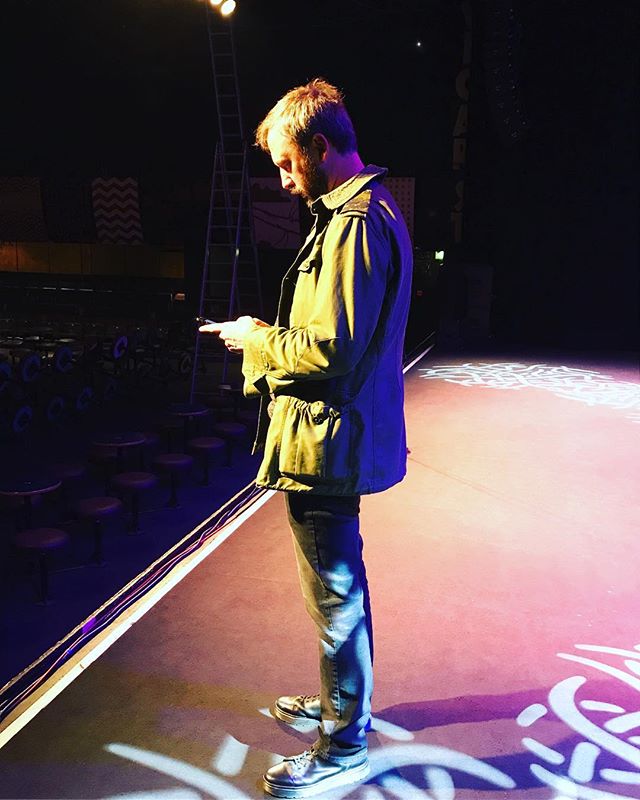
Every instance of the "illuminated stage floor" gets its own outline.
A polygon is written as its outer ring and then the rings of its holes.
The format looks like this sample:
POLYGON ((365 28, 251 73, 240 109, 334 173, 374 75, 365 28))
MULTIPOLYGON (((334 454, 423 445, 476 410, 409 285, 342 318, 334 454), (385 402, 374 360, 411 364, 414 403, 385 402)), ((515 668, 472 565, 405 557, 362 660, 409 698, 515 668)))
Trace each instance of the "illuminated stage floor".
MULTIPOLYGON (((406 375, 410 462, 408 479, 388 493, 363 499, 363 527, 376 633, 374 730, 370 735, 372 776, 366 785, 330 795, 358 800, 530 799, 640 797, 640 523, 638 507, 640 452, 640 388, 636 371, 557 361, 471 359, 466 363, 431 357, 406 375)), ((278 693, 315 692, 317 671, 314 635, 301 603, 281 497, 273 497, 0 750, 0 798, 114 798, 169 800, 259 798, 258 777, 276 756, 300 751, 315 738, 275 722, 266 710, 278 693)))

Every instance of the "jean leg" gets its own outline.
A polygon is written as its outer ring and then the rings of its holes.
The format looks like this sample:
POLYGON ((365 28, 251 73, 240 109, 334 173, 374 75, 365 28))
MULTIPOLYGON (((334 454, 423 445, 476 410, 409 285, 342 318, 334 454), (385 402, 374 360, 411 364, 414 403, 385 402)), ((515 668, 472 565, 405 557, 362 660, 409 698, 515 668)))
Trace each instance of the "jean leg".
POLYGON ((350 758, 357 760, 366 746, 365 724, 369 721, 373 683, 372 670, 372 641, 368 589, 362 556, 362 541, 359 531, 359 496, 339 497, 286 493, 287 511, 292 532, 302 591, 308 612, 315 623, 319 636, 322 717, 320 741, 321 754, 331 759, 348 762, 350 758))

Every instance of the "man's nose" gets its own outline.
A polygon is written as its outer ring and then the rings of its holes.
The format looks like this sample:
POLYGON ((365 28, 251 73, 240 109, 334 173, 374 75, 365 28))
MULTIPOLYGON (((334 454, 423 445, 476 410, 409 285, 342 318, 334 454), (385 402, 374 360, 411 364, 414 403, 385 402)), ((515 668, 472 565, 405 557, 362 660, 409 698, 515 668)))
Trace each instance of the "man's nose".
POLYGON ((295 187, 294 182, 289 174, 285 170, 280 170, 281 185, 285 190, 289 191, 295 187))

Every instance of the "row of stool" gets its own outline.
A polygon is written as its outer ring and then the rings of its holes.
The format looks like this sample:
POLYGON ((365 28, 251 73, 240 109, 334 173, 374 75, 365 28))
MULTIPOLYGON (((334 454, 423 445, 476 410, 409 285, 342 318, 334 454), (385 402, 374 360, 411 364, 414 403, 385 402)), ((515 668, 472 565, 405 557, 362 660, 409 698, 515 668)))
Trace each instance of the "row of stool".
MULTIPOLYGON (((82 478, 86 470, 83 464, 55 464, 53 469, 60 482, 59 492, 63 504, 77 519, 91 524, 94 543, 90 563, 103 565, 103 527, 108 519, 122 514, 126 509, 123 500, 129 500, 130 508, 129 530, 133 533, 140 531, 140 503, 143 493, 155 487, 159 481, 158 473, 169 477, 170 493, 165 506, 175 508, 179 506, 178 490, 181 475, 189 471, 196 461, 201 469, 203 486, 209 486, 211 465, 216 459, 225 465, 231 466, 233 445, 247 437, 247 425, 234 421, 222 421, 213 426, 213 432, 219 435, 193 437, 186 442, 187 453, 172 452, 156 454, 153 458, 151 467, 155 472, 146 471, 146 451, 159 445, 159 435, 153 432, 144 434, 144 446, 140 453, 140 470, 111 474, 111 469, 120 461, 115 447, 93 446, 89 459, 103 468, 105 496, 87 498, 69 503, 70 484, 82 478), (112 491, 120 496, 112 496, 112 491)), ((66 546, 71 538, 68 532, 54 527, 29 527, 15 534, 14 543, 17 549, 37 556, 39 587, 39 604, 49 604, 49 581, 48 558, 50 553, 66 546)))

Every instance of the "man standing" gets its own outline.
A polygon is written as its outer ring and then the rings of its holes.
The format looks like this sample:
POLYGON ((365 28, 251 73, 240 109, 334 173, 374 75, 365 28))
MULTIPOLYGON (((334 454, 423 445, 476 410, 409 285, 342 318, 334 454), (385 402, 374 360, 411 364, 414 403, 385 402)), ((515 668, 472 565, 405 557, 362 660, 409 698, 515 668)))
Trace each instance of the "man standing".
MULTIPOLYGON (((282 696, 275 702, 274 715, 287 722, 314 721, 319 725, 319 737, 310 750, 272 767, 264 776, 264 790, 277 797, 307 797, 363 779, 368 773, 366 730, 370 718, 372 686, 372 627, 359 524, 360 495, 384 490, 403 479, 406 469, 402 360, 412 272, 411 245, 405 224, 392 197, 381 182, 387 170, 363 163, 358 154, 355 133, 339 91, 320 78, 284 95, 257 128, 256 143, 271 156, 285 189, 306 199, 315 219, 311 232, 283 281, 277 321, 273 326, 250 317, 200 328, 205 332, 218 333, 230 350, 242 353, 245 396, 263 396, 256 445, 265 451, 255 483, 284 492, 304 600, 319 633, 321 687, 319 695, 282 696)), ((296 646, 291 630, 287 632, 286 647, 296 646)))

